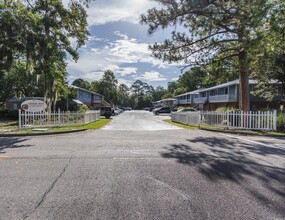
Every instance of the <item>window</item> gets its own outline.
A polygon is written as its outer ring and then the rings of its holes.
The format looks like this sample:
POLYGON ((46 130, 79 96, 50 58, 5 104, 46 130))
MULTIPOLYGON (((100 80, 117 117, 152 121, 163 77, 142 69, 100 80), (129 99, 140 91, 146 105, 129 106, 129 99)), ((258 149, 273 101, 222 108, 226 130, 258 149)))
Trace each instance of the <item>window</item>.
POLYGON ((217 94, 217 90, 211 90, 210 92, 210 96, 215 96, 217 94))
POLYGON ((82 98, 83 96, 82 91, 77 92, 79 93, 79 98, 82 98))
POLYGON ((228 88, 225 88, 224 94, 228 94, 228 88))

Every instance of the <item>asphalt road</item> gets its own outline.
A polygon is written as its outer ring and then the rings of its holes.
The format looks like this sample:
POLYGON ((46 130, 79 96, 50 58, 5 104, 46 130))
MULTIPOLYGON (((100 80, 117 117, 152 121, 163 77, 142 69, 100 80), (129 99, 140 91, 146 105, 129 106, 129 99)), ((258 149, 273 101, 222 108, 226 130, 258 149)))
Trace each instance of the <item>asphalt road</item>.
POLYGON ((98 131, 58 135, 31 137, 0 138, 0 219, 127 219, 252 219, 285 219, 285 140, 265 137, 243 136, 230 135, 205 131, 179 129, 160 120, 168 116, 154 116, 148 112, 130 111, 115 117, 109 125, 98 131))

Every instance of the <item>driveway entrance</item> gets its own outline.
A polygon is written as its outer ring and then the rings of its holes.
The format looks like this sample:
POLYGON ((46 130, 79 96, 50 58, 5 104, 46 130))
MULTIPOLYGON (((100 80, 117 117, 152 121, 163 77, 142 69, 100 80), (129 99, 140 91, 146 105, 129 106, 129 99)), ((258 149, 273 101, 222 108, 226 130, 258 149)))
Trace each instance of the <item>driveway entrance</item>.
POLYGON ((124 113, 116 117, 113 117, 112 121, 107 126, 102 129, 105 130, 119 130, 140 131, 145 131, 166 130, 176 130, 181 129, 181 128, 174 126, 163 121, 163 119, 170 119, 170 116, 164 115, 166 116, 157 116, 153 115, 153 113, 145 111, 125 111, 124 113))

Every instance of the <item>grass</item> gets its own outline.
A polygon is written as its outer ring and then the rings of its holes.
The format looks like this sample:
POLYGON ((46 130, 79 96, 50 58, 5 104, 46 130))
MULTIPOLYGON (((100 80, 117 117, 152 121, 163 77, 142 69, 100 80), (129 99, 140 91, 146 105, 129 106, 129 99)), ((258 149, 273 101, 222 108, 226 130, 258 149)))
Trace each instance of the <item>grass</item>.
POLYGON ((285 133, 274 131, 262 131, 244 130, 233 130, 225 128, 212 126, 206 125, 197 126, 195 125, 187 125, 171 121, 171 119, 166 119, 168 120, 163 120, 166 122, 176 126, 181 127, 185 129, 191 129, 191 130, 195 129, 199 129, 204 130, 202 129, 208 130, 225 132, 229 131, 234 132, 246 134, 261 135, 267 134, 275 136, 284 136, 285 138, 285 133))
POLYGON ((275 135, 284 136, 285 138, 285 133, 273 131, 267 133, 270 134, 275 135))
POLYGON ((162 120, 173 125, 187 129, 194 129, 199 127, 197 126, 191 125, 187 125, 171 121, 171 119, 164 119, 166 120, 162 120))
POLYGON ((74 126, 65 126, 61 127, 49 128, 46 130, 38 129, 29 129, 19 130, 17 126, 4 126, 0 127, 0 133, 5 133, 24 134, 41 133, 60 132, 67 131, 82 130, 80 129, 94 130, 99 129, 107 124, 112 119, 107 119, 103 118, 105 119, 100 119, 99 121, 93 122, 86 125, 74 126))
POLYGON ((5 126, 5 124, 16 123, 17 123, 17 120, 14 119, 0 118, 0 124, 1 126, 5 126))
POLYGON ((60 127, 49 129, 49 131, 61 131, 82 129, 94 130, 99 129, 107 124, 111 119, 100 119, 99 121, 93 122, 86 125, 76 126, 68 126, 60 127))
POLYGON ((217 130, 225 130, 225 129, 212 126, 206 126, 202 125, 204 126, 188 125, 176 122, 171 121, 171 119, 168 119, 164 120, 164 121, 173 125, 187 129, 202 129, 217 130))

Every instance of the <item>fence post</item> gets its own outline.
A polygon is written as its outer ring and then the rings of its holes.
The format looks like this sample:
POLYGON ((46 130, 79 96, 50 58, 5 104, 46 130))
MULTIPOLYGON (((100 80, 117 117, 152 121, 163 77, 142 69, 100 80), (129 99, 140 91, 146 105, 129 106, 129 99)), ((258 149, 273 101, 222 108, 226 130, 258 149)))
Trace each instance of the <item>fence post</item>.
POLYGON ((277 129, 277 110, 274 110, 273 113, 273 130, 276 131, 277 129))
POLYGON ((24 111, 24 123, 26 129, 27 123, 27 111, 24 111))
POLYGON ((227 129, 229 129, 229 109, 227 112, 227 129))
POLYGON ((249 129, 252 129, 252 111, 249 111, 249 129))
POLYGON ((202 114, 200 110, 198 113, 198 123, 197 121, 198 125, 199 129, 200 128, 201 120, 201 118, 203 114, 202 114))
POLYGON ((258 129, 260 129, 260 122, 261 118, 260 111, 258 111, 258 129))
POLYGON ((60 120, 60 112, 61 114, 60 109, 58 109, 58 126, 60 126, 61 125, 60 120))
POLYGON ((266 126, 267 130, 270 130, 269 122, 270 116, 271 115, 269 111, 267 111, 267 114, 265 120, 266 118, 266 126))
POLYGON ((186 112, 186 124, 189 125, 189 123, 190 119, 188 118, 190 118, 189 113, 186 112))
POLYGON ((35 114, 34 116, 35 112, 33 112, 33 120, 32 118, 33 122, 33 129, 35 125, 34 126, 35 118, 35 114))
POLYGON ((240 119, 241 125, 242 130, 244 127, 242 126, 244 125, 243 121, 244 123, 243 119, 244 121, 243 111, 241 111, 240 119))
POLYGON ((21 129, 21 110, 20 108, 18 112, 19 116, 18 117, 19 129, 21 129))

